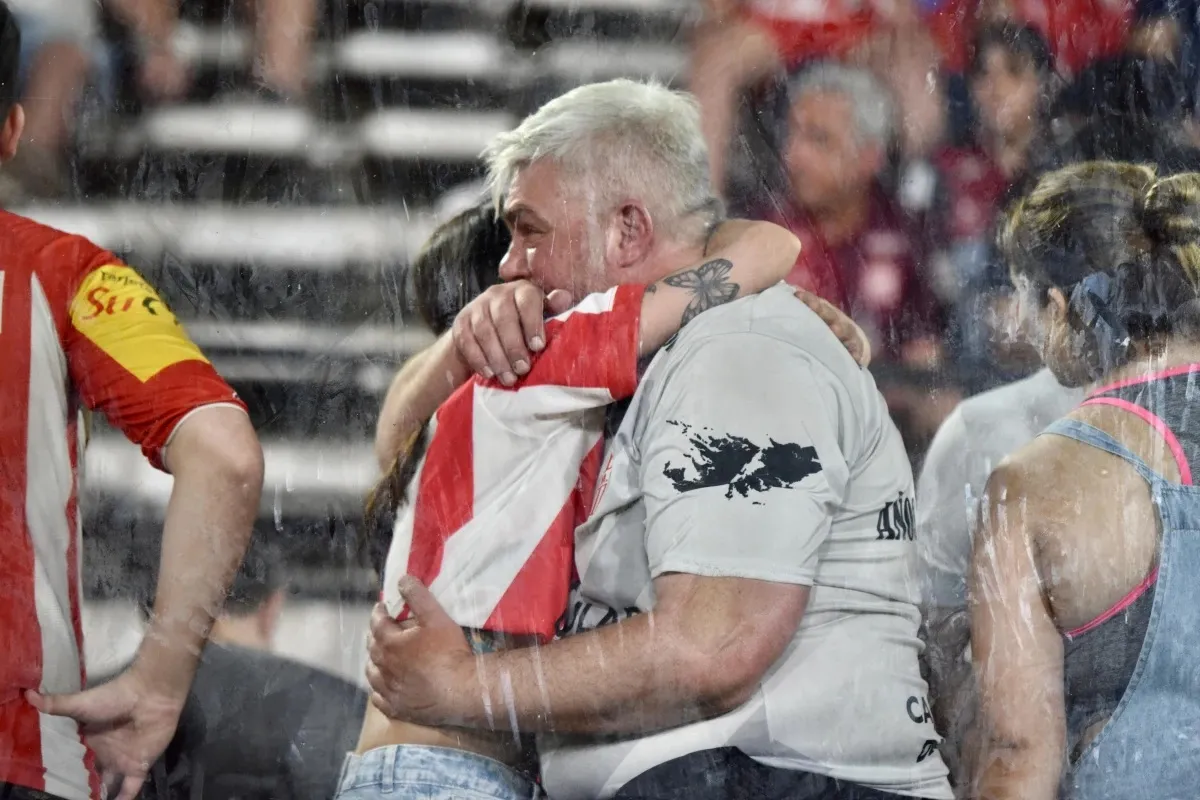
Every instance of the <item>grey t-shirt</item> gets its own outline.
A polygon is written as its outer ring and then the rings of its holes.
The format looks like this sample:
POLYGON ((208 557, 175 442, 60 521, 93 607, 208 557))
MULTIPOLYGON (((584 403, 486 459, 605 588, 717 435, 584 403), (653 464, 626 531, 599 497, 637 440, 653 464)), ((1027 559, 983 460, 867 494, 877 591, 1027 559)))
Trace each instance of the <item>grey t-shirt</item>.
POLYGON ((576 558, 580 579, 565 621, 568 636, 654 608, 654 577, 671 572, 765 580, 812 586, 807 612, 793 640, 748 703, 726 715, 636 739, 572 742, 544 737, 540 746, 546 790, 558 799, 607 797, 648 768, 695 751, 733 745, 766 765, 814 772, 905 795, 932 798, 951 798, 918 666, 918 587, 911 469, 900 438, 869 373, 860 369, 817 316, 796 300, 785 286, 703 313, 652 361, 608 449, 592 515, 576 532, 576 558))

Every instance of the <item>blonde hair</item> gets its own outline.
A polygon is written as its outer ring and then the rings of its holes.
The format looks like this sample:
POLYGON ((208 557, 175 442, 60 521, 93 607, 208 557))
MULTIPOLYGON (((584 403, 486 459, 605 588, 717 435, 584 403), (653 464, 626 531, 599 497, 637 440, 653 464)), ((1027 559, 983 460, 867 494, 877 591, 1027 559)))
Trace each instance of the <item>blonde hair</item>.
POLYGON ((999 247, 1011 269, 1041 286, 1068 289, 1093 272, 1115 275, 1119 267, 1134 277, 1146 277, 1151 273, 1174 273, 1182 290, 1194 296, 1200 289, 1200 173, 1184 173, 1159 178, 1153 167, 1117 162, 1082 162, 1047 174, 1009 210, 1000 228, 999 247))
POLYGON ((1118 162, 1083 162, 1047 174, 1008 212, 999 232, 999 247, 1013 274, 1024 278, 1042 294, 1054 287, 1070 298, 1071 324, 1079 330, 1090 333, 1093 341, 1087 355, 1110 367, 1126 358, 1129 342, 1195 331, 1200 290, 1200 174, 1188 173, 1160 178, 1152 167, 1118 162))

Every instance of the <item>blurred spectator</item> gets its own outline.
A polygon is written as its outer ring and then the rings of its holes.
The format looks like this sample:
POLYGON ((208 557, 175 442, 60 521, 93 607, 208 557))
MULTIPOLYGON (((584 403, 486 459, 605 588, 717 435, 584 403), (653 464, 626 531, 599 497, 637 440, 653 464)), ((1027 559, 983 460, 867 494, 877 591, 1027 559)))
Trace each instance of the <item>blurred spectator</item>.
POLYGON ((1131 55, 1123 55, 1098 62, 1082 72, 1060 95, 1055 110, 1056 135, 1060 140, 1053 153, 1053 160, 1041 165, 1045 169, 1053 169, 1073 161, 1107 159, 1154 163, 1167 170, 1196 169, 1197 124, 1194 118, 1195 100, 1192 88, 1180 67, 1168 61, 1131 55))
MULTIPOLYGON (((254 34, 254 58, 251 72, 254 83, 253 89, 257 98, 281 102, 295 102, 302 99, 308 87, 311 47, 316 21, 316 0, 243 0, 254 34)), ((177 22, 178 14, 176 0, 125 0, 147 6, 153 4, 157 6, 156 14, 168 14, 172 29, 177 22)))
POLYGON ((864 70, 824 63, 800 73, 789 89, 791 104, 784 160, 789 178, 789 198, 763 215, 792 230, 801 238, 803 249, 788 282, 807 288, 847 311, 872 339, 878 361, 900 361, 924 367, 936 361, 939 353, 935 322, 935 302, 918 275, 919 254, 902 215, 876 180, 887 162, 887 146, 893 134, 893 108, 887 92, 864 70))
MULTIPOLYGON (((104 106, 113 100, 113 73, 110 53, 100 34, 98 0, 13 0, 9 1, 21 31, 21 101, 26 110, 26 127, 21 150, 6 171, 5 201, 11 203, 23 196, 50 198, 65 195, 70 188, 64 163, 74 134, 85 89, 93 87, 104 106)), ((171 49, 172 24, 162 0, 106 0, 106 7, 127 26, 139 44, 139 85, 149 99, 168 99, 178 96, 186 86, 186 71, 171 49)))
POLYGON ((848 0, 815 3, 804 0, 706 0, 706 16, 694 35, 691 86, 702 106, 704 133, 709 146, 713 184, 719 190, 725 186, 728 159, 741 92, 758 86, 769 76, 792 70, 809 60, 842 59, 872 68, 898 97, 901 108, 901 143, 906 154, 926 153, 940 138, 945 117, 944 100, 936 79, 939 56, 960 62, 962 49, 954 46, 957 21, 966 8, 967 0, 860 2, 848 0), (932 20, 941 35, 935 44, 927 26, 932 20))
POLYGON ((345 753, 354 746, 365 708, 366 693, 340 678, 270 652, 286 591, 286 576, 280 554, 256 533, 229 593, 224 613, 213 627, 210 643, 204 653, 175 738, 152 773, 142 798, 205 800, 266 800, 271 797, 292 800, 326 800, 333 795, 345 753))
POLYGON ((981 29, 975 40, 967 76, 975 117, 971 142, 962 147, 945 147, 932 159, 939 177, 939 198, 936 212, 930 215, 938 254, 929 262, 932 281, 941 300, 950 308, 956 361, 975 390, 1000 383, 1022 374, 1022 363, 998 363, 992 343, 994 322, 1008 294, 1009 278, 993 259, 993 226, 998 212, 1021 188, 1030 169, 1033 144, 1043 129, 1044 108, 1051 91, 1052 64, 1048 47, 1036 30, 1029 26, 1003 23, 981 29))
POLYGON ((10 204, 24 195, 43 197, 61 196, 67 191, 68 183, 64 168, 64 154, 74 127, 75 112, 90 74, 102 62, 103 55, 94 0, 12 0, 9 4, 21 32, 20 80, 22 87, 20 101, 25 109, 26 123, 22 144, 17 156, 6 168, 4 201, 10 204))

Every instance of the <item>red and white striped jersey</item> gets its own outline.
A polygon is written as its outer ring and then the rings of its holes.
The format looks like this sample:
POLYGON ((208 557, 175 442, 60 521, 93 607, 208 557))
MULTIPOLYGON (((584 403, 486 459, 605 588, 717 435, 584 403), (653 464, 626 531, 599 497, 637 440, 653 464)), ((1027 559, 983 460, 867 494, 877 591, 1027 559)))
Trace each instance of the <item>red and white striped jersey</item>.
POLYGON ((162 451, 183 418, 199 406, 222 402, 241 405, 154 291, 136 272, 87 240, 51 229, 15 215, 0 211, 0 461, 0 625, 4 645, 0 650, 0 783, 13 783, 72 800, 100 797, 95 763, 74 720, 40 714, 23 699, 26 690, 54 693, 76 692, 86 683, 80 611, 80 517, 77 504, 78 466, 84 438, 80 420, 83 409, 101 411, 161 469, 162 451))
POLYGON ((596 482, 602 449, 604 406, 632 395, 636 388, 639 326, 644 286, 623 286, 589 296, 573 309, 546 322, 547 347, 533 359, 530 372, 513 387, 479 377, 459 388, 431 420, 429 447, 412 483, 417 489, 397 519, 385 569, 384 600, 393 616, 402 619, 408 614, 397 589, 399 578, 408 573, 424 582, 453 619, 463 627, 550 639, 566 606, 573 570, 573 530, 586 516, 596 482))

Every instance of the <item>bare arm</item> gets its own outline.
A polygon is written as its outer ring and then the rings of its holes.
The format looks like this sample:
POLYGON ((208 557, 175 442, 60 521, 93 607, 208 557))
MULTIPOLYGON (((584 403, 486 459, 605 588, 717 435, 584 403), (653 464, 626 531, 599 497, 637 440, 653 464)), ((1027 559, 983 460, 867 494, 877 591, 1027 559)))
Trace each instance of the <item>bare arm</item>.
POLYGON ((186 693, 215 615, 220 612, 229 585, 245 553, 260 500, 263 477, 262 452, 247 415, 237 408, 217 406, 199 409, 182 422, 165 452, 165 461, 176 478, 165 518, 160 569, 153 617, 134 665, 168 690, 186 693))
POLYGON ((540 731, 597 734, 636 734, 676 726, 726 713, 747 701, 794 635, 807 605, 809 587, 738 578, 714 578, 674 573, 656 579, 657 608, 626 621, 562 639, 544 647, 509 650, 476 657, 466 645, 460 630, 420 584, 403 583, 405 598, 420 624, 406 631, 378 607, 372 619, 373 641, 368 675, 376 692, 372 699, 394 717, 427 724, 502 730, 511 729, 509 714, 493 712, 507 705, 521 733, 540 731), (382 679, 378 664, 387 664, 390 676, 382 679), (378 691, 386 683, 388 701, 378 691))
POLYGON ((1027 498, 1018 461, 999 467, 989 480, 974 549, 971 579, 972 648, 979 686, 983 727, 979 768, 978 796, 984 800, 1053 800, 1057 795, 1065 746, 1062 642, 1043 594, 1026 517, 1027 498))
POLYGON ((643 302, 640 323, 639 356, 653 353, 683 326, 702 311, 763 290, 781 281, 793 267, 801 249, 800 240, 789 231, 772 223, 735 220, 723 223, 714 235, 704 262, 687 266, 648 286, 643 302))
POLYGON ((460 358, 448 333, 439 338, 435 344, 410 358, 392 380, 379 415, 375 437, 375 453, 381 472, 387 472, 402 448, 441 405, 470 375, 460 358))

